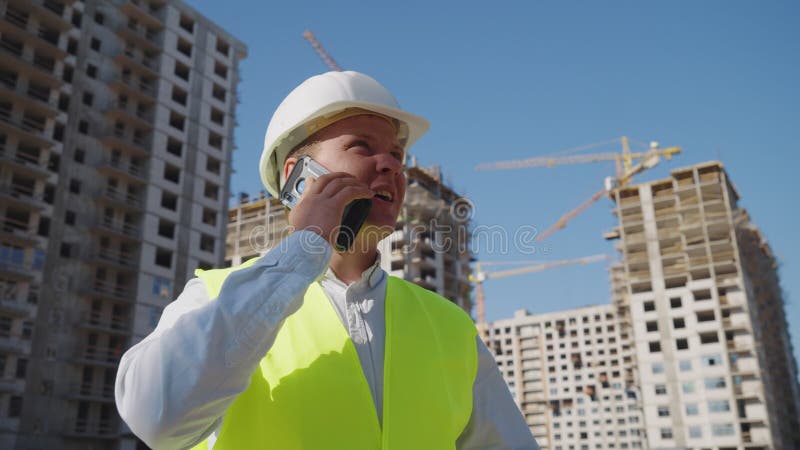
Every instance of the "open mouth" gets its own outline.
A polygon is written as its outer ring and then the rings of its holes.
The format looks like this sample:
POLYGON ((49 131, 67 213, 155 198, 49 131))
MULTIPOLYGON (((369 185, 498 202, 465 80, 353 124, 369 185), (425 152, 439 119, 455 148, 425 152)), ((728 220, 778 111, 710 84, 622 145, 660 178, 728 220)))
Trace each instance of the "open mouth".
POLYGON ((378 198, 387 202, 392 202, 393 197, 391 193, 385 190, 380 190, 375 193, 374 197, 378 198))

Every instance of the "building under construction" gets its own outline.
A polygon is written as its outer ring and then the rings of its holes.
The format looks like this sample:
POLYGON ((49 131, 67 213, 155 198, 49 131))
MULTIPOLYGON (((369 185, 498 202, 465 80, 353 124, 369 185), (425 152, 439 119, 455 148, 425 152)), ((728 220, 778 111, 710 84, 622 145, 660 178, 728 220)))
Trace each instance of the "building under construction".
MULTIPOLYGON (((471 308, 469 275, 471 258, 468 243, 471 212, 467 201, 443 182, 438 168, 425 169, 417 166, 412 158, 411 166, 406 168, 407 186, 404 204, 394 232, 380 243, 381 267, 390 274, 416 283, 440 294, 469 312, 471 308)), ((264 254, 282 240, 289 232, 285 209, 280 201, 262 194, 252 199, 242 193, 239 204, 229 210, 226 244, 226 266, 236 266, 249 259, 264 254)))
POLYGON ((614 190, 613 197, 619 226, 606 237, 619 239, 616 245, 622 256, 622 263, 612 269, 613 301, 624 329, 635 337, 636 358, 649 448, 704 448, 777 449, 800 448, 800 393, 775 259, 768 244, 743 209, 738 206, 739 195, 718 161, 672 171, 670 178, 614 190))
POLYGON ((179 0, 1 0, 0 9, 0 271, 0 449, 134 449, 139 444, 118 416, 114 401, 114 384, 118 361, 125 349, 152 331, 165 305, 175 298, 196 268, 221 265, 224 256, 220 238, 224 233, 237 98, 238 64, 247 51, 242 43, 179 0))
POLYGON ((489 322, 483 336, 496 355, 498 364, 543 449, 591 448, 712 449, 800 449, 800 392, 775 259, 767 242, 738 203, 739 196, 720 162, 712 162, 672 171, 670 178, 614 189, 612 197, 619 226, 605 234, 622 254, 621 262, 611 266, 612 304, 533 316, 520 311, 514 318, 489 322), (592 429, 589 414, 598 409, 610 417, 600 418, 600 429, 592 429), (612 387, 606 400, 598 385, 601 376, 612 387), (607 410, 604 402, 620 395, 624 403, 607 410), (590 427, 583 431, 574 428, 576 423, 590 427), (608 415, 622 412, 628 418, 608 415))

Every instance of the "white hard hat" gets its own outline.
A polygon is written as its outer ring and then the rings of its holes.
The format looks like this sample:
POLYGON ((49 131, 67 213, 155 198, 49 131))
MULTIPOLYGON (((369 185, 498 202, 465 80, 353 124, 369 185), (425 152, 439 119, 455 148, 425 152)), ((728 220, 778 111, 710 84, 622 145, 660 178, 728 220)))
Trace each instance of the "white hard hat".
POLYGON ((267 129, 259 167, 262 182, 272 196, 278 197, 279 193, 284 161, 289 152, 315 132, 331 123, 330 119, 345 110, 355 108, 380 114, 396 121, 398 137, 405 151, 428 130, 429 124, 426 119, 401 110, 396 100, 388 90, 371 77, 354 71, 332 71, 309 78, 292 91, 277 108, 271 119, 267 129))

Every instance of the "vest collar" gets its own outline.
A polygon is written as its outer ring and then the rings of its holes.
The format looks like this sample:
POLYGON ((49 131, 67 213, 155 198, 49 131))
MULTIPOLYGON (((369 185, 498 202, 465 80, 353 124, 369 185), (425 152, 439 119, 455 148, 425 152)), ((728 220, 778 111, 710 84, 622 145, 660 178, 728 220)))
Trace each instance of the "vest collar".
POLYGON ((353 285, 368 286, 370 290, 380 283, 385 275, 385 272, 380 267, 381 256, 379 251, 374 263, 362 272, 360 279, 348 285, 338 278, 330 267, 327 268, 322 279, 331 281, 339 285, 344 288, 347 288, 353 285))

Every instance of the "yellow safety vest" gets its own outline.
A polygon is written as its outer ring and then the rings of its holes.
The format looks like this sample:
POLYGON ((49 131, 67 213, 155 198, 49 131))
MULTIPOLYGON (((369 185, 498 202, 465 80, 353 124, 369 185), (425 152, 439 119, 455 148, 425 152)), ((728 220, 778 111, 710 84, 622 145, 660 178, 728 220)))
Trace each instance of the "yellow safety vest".
MULTIPOLYGON (((470 317, 456 305, 434 293, 395 277, 388 277, 385 302, 386 331, 385 342, 382 427, 379 422, 374 402, 354 345, 319 283, 312 283, 307 290, 301 308, 286 319, 272 347, 256 368, 249 385, 226 411, 214 450, 274 449, 279 450, 436 450, 455 449, 455 443, 467 424, 472 413, 472 390, 477 370, 476 329, 470 317)), ((252 265, 256 257, 235 268, 195 272, 206 284, 210 298, 216 299, 226 277, 233 271, 252 265)), ((208 448, 205 440, 193 449, 204 450, 208 448)))

